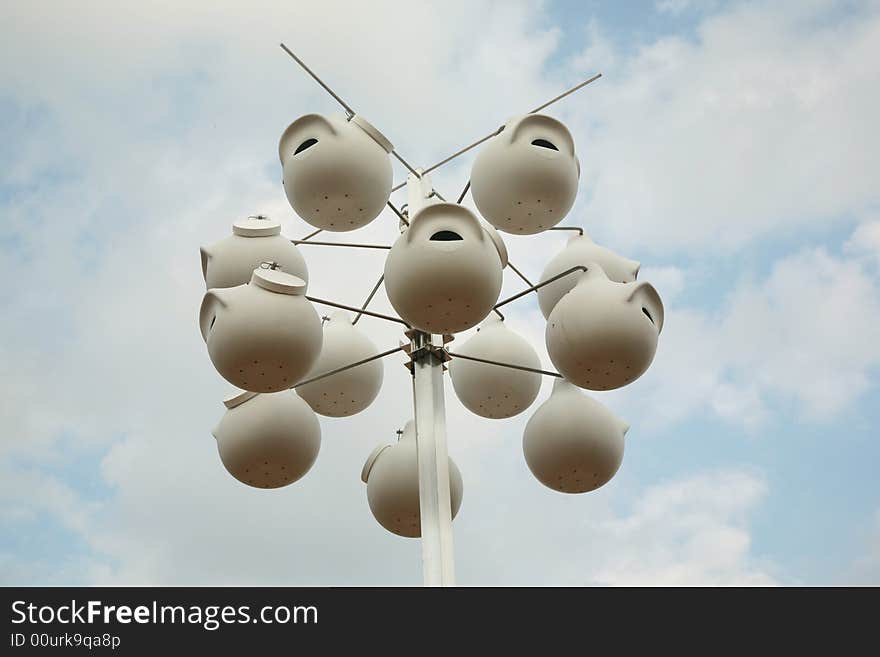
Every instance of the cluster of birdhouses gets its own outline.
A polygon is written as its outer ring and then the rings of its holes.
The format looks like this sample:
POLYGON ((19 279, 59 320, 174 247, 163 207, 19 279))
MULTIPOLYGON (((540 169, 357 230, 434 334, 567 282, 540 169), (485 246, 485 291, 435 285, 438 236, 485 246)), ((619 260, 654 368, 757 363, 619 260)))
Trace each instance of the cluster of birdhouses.
MULTIPOLYGON (((362 412, 378 397, 384 376, 380 359, 347 369, 343 367, 377 355, 376 346, 341 312, 323 322, 307 297, 308 270, 295 244, 280 234, 280 224, 262 216, 234 222, 232 235, 201 252, 206 291, 200 313, 201 332, 216 370, 239 390, 225 402, 227 411, 214 433, 223 464, 240 482, 259 488, 275 488, 295 482, 313 466, 321 442, 317 416, 346 417, 362 412)), ((574 205, 581 170, 572 136, 564 124, 546 115, 532 114, 512 119, 482 147, 473 164, 469 183, 478 214, 460 204, 432 200, 409 218, 388 253, 383 273, 388 299, 400 318, 415 329, 435 335, 452 335, 478 326, 476 333, 453 351, 449 371, 456 395, 468 410, 484 418, 506 419, 524 412, 537 400, 541 385, 541 361, 533 346, 506 326, 496 308, 509 255, 499 231, 516 236, 535 235, 560 224, 574 205)), ((538 481, 557 491, 575 494, 594 490, 611 480, 621 464, 628 425, 582 391, 607 391, 627 385, 642 375, 652 362, 664 320, 663 302, 651 284, 636 281, 640 263, 615 254, 581 233, 547 264, 535 295, 546 322, 546 350, 559 375, 552 392, 527 422, 523 442, 525 461, 538 481)), ((292 208, 305 222, 325 231, 346 232, 365 227, 385 209, 392 190, 391 143, 361 116, 328 118, 311 113, 293 122, 283 133, 279 146, 284 190, 292 208)), ((371 511, 382 526, 398 536, 420 536, 416 426, 410 420, 396 444, 380 446, 368 459, 362 474, 371 511)), ((461 504, 463 480, 450 459, 450 500, 453 517, 461 504)))

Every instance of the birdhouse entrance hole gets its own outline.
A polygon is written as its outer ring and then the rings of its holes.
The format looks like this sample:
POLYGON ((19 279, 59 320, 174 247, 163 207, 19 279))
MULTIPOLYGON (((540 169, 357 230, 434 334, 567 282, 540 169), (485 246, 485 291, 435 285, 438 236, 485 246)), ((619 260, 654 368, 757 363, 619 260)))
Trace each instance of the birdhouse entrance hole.
POLYGON ((430 237, 430 241, 461 241, 463 238, 458 234, 452 231, 444 230, 435 233, 430 237))
POLYGON ((298 154, 303 151, 313 146, 318 143, 318 139, 311 138, 306 140, 299 145, 294 152, 294 155, 298 154))
POLYGON ((558 149, 552 142, 542 139, 536 139, 531 142, 531 144, 540 147, 558 151, 558 149))

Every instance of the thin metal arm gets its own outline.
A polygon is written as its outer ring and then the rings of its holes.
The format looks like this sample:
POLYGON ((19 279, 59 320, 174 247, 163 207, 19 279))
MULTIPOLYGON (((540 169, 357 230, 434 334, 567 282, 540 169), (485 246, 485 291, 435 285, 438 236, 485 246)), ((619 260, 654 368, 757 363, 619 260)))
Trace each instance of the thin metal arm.
MULTIPOLYGON (((428 168, 422 172, 427 173, 434 170, 490 139, 498 134, 502 131, 503 127, 498 129, 494 132, 476 141, 428 168)), ((393 187, 391 191, 393 192, 405 186, 406 182, 405 181, 393 187)))
MULTIPOLYGON (((323 88, 345 109, 348 114, 349 119, 357 113, 344 101, 295 54, 283 42, 279 46, 291 57, 323 88)), ((423 175, 415 170, 396 150, 392 150, 391 154, 403 164, 408 170, 419 178, 423 175)))
POLYGON ((535 285, 523 274, 508 260, 508 267, 522 279, 527 285, 531 286, 535 285))
POLYGON ((409 222, 407 218, 403 215, 401 211, 396 208, 389 200, 387 204, 404 224, 409 227, 409 222))
POLYGON ((461 149, 452 155, 429 167, 423 172, 428 173, 456 158, 500 133, 503 129, 503 125, 495 131, 487 135, 467 146, 461 149))
POLYGON ((363 244, 359 243, 345 243, 316 241, 308 241, 304 240, 291 240, 292 243, 297 244, 302 244, 320 246, 325 246, 346 247, 355 248, 378 249, 390 250, 392 247, 389 245, 363 244))
POLYGON ((466 185, 462 191, 457 201, 458 204, 461 204, 465 196, 470 188, 471 184, 470 180, 469 179, 466 185))
POLYGON ((353 321, 352 325, 356 324, 359 320, 363 313, 382 284, 384 280, 384 274, 380 276, 380 277, 374 286, 372 290, 363 304, 361 308, 361 312, 359 312, 353 321))
POLYGON ((539 106, 529 112, 531 114, 536 113, 567 96, 582 88, 603 76, 600 72, 594 76, 584 81, 559 95, 539 106))
POLYGON ((409 164, 396 150, 392 150, 391 154, 399 161, 414 175, 418 178, 421 178, 422 174, 420 173, 409 164))
POLYGON ((295 54, 282 42, 279 46, 289 55, 323 88, 352 116, 357 113, 344 101, 326 84, 295 54))
POLYGON ((555 231, 575 231, 582 235, 584 234, 584 230, 582 227, 574 226, 555 226, 546 230, 555 231))
POLYGON ((342 304, 306 295, 308 296, 304 297, 311 302, 351 311, 386 320, 402 324, 409 329, 411 325, 405 321, 399 318, 371 311, 365 309, 342 304))
POLYGON ((527 289, 500 302, 493 307, 496 309, 543 287, 555 281, 576 271, 586 272, 589 269, 585 266, 575 266, 536 285, 533 285, 527 289))
POLYGON ((458 353, 446 351, 453 358, 460 358, 473 361, 524 371, 555 377, 562 378, 562 375, 556 372, 532 368, 523 366, 470 356, 463 355, 458 353))
POLYGON ((403 350, 403 346, 400 346, 386 351, 324 373, 300 382, 292 388, 296 388, 356 367, 371 361, 376 360, 403 350))
MULTIPOLYGON (((446 158, 423 170, 423 174, 428 173, 440 167, 493 137, 502 131, 502 127, 463 148, 446 158)), ((582 82, 530 111, 529 114, 535 113, 564 98, 602 77, 601 72, 582 82)), ((403 182, 392 188, 392 192, 401 188, 407 183, 403 182)))
POLYGON ((318 229, 307 235, 299 240, 299 242, 304 242, 319 234, 323 232, 323 229, 318 229))

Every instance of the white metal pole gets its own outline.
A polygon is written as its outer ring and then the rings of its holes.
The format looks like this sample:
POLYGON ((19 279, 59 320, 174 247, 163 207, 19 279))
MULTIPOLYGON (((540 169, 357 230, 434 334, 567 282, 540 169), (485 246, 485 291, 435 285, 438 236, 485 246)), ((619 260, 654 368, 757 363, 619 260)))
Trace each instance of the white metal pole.
MULTIPOLYGON (((418 460, 423 576, 424 586, 454 586, 454 562, 449 473, 446 434, 443 362, 433 351, 433 347, 442 346, 442 337, 417 331, 412 333, 414 361, 413 366, 413 390, 418 460)), ((433 188, 427 175, 420 177, 410 173, 407 181, 409 218, 414 217, 417 211, 429 203, 433 188)))

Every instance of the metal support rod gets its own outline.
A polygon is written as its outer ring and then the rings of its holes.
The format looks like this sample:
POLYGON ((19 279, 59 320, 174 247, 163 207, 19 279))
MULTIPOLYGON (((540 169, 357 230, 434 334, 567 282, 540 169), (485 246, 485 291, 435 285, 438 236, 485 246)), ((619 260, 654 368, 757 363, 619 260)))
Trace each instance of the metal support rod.
MULTIPOLYGON (((412 340, 413 376, 413 396, 417 446, 423 577, 425 586, 450 586, 454 584, 454 564, 449 465, 446 437, 445 405, 442 356, 443 337, 416 330, 408 332, 412 340)), ((414 216, 426 203, 433 191, 429 177, 420 171, 421 176, 412 173, 407 179, 409 216, 414 216)))
POLYGON ((323 229, 318 229, 302 238, 298 241, 299 243, 304 242, 319 234, 323 232, 323 229))
POLYGON ((535 285, 523 274, 508 260, 508 267, 522 279, 527 285, 531 286, 535 285))
POLYGON ((388 201, 387 204, 394 212, 398 216, 399 220, 409 227, 409 222, 407 218, 403 214, 400 210, 397 209, 395 205, 388 201))
POLYGON ((314 303, 320 304, 347 310, 390 321, 402 324, 409 329, 411 325, 405 321, 399 318, 371 311, 365 309, 342 304, 306 295, 305 298, 314 303))
POLYGON ((392 246, 388 245, 365 244, 357 243, 345 243, 331 242, 317 241, 295 240, 291 240, 291 242, 298 245, 302 244, 320 246, 348 247, 353 248, 378 249, 390 250, 392 246))
MULTIPOLYGON (((501 132, 504 126, 461 149, 433 165, 423 170, 423 174, 429 173, 440 167, 493 137, 501 132)), ((560 100, 600 78, 603 74, 599 73, 592 77, 578 84, 530 111, 529 114, 535 113, 560 100)), ((396 191, 408 183, 404 182, 393 187, 391 191, 396 191)))
POLYGON ((599 73, 594 76, 584 81, 544 103, 529 112, 529 115, 540 111, 580 89, 600 78, 603 74, 599 73))
POLYGON ((458 204, 461 204, 469 189, 470 189, 471 183, 469 179, 468 181, 461 193, 457 201, 458 204))
POLYGON ((538 369, 507 363, 500 362, 492 360, 475 357, 447 351, 450 356, 454 358, 460 358, 473 361, 519 370, 536 373, 544 375, 562 378, 562 375, 556 372, 538 369))
MULTIPOLYGON (((346 103, 294 53, 282 42, 279 46, 301 66, 306 73, 307 73, 345 109, 349 119, 350 119, 357 113, 346 103)), ((391 154, 395 156, 410 172, 420 177, 421 173, 412 168, 409 164, 396 150, 392 150, 391 154)))
POLYGON ((344 101, 326 84, 296 55, 282 42, 279 46, 289 55, 323 88, 349 113, 349 117, 356 114, 352 108, 344 101))
POLYGON ((356 367, 371 361, 376 360, 403 350, 402 346, 397 347, 386 351, 324 373, 297 383, 293 388, 299 387, 356 367))
POLYGON ((396 150, 392 150, 391 154, 399 161, 414 175, 420 178, 421 174, 408 163, 396 150))
POLYGON ((575 231, 582 235, 584 234, 584 230, 582 227, 574 226, 555 226, 546 230, 553 231, 575 231))
POLYGON ((523 291, 496 304, 494 307, 496 309, 522 297, 555 281, 576 271, 586 272, 589 269, 585 266, 575 266, 536 285, 534 285, 523 291))
POLYGON ((363 313, 382 284, 384 280, 384 274, 380 276, 380 277, 372 289, 372 290, 363 304, 361 308, 361 312, 358 313, 352 323, 353 326, 358 322, 363 313))
POLYGON ((503 125, 493 132, 483 137, 469 145, 461 149, 452 155, 436 163, 424 171, 427 173, 440 167, 456 158, 488 140, 497 135, 503 130, 503 125))
MULTIPOLYGON (((494 132, 476 141, 444 159, 438 162, 425 171, 426 173, 434 170, 490 139, 501 132, 502 128, 499 128, 494 132)), ((399 190, 407 184, 407 182, 402 182, 392 188, 392 192, 399 190)))

